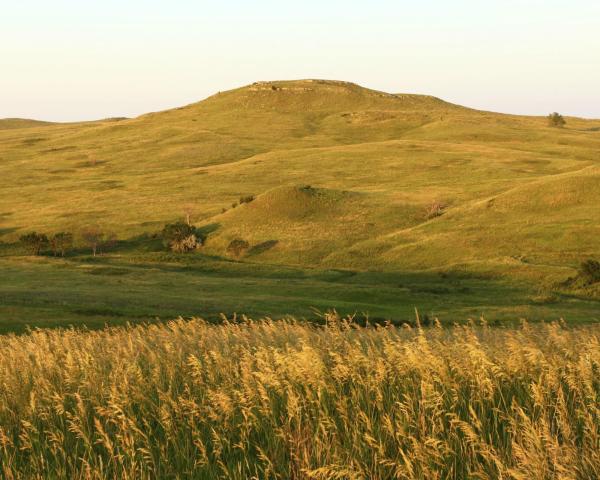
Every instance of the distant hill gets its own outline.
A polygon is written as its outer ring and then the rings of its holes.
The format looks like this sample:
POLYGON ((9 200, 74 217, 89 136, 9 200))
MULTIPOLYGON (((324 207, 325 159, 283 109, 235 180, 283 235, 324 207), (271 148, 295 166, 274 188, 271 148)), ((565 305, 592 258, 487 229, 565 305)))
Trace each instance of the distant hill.
POLYGON ((27 128, 38 127, 52 124, 50 122, 46 122, 34 120, 17 118, 7 118, 5 119, 0 119, 0 130, 15 129, 27 128))
POLYGON ((216 94, 201 102, 132 119, 63 124, 50 124, 25 120, 0 120, 0 236, 6 242, 29 230, 77 230, 95 223, 126 237, 157 230, 191 210, 193 222, 211 232, 204 248, 207 253, 226 256, 230 241, 243 238, 251 247, 242 255, 246 261, 366 269, 456 269, 528 276, 562 276, 583 257, 600 253, 600 173, 600 121, 568 118, 565 129, 550 128, 545 118, 508 115, 473 110, 429 96, 382 93, 345 82, 318 80, 262 82, 216 94), (231 208, 242 197, 253 195, 254 201, 231 208))

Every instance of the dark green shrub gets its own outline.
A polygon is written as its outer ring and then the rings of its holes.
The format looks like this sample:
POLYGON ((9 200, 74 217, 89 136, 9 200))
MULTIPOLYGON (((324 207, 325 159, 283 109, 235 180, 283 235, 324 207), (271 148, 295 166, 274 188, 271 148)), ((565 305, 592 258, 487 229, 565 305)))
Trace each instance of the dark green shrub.
POLYGON ((47 235, 35 232, 30 232, 20 237, 19 240, 32 255, 39 255, 42 251, 42 250, 48 246, 48 240, 47 235))
POLYGON ((239 204, 249 203, 253 201, 255 199, 254 195, 247 195, 249 196, 244 196, 240 197, 239 204))
POLYGON ((233 239, 229 244, 227 248, 227 253, 235 257, 239 257, 248 250, 250 246, 248 242, 242 239, 233 239))
POLYGON ((172 251, 180 253, 188 252, 197 249, 202 243, 202 239, 197 236, 195 227, 183 222, 177 222, 175 223, 166 225, 163 229, 162 236, 163 245, 172 251))
POLYGON ((564 120, 563 116, 556 112, 550 113, 547 118, 549 126, 553 127, 562 128, 566 123, 565 118, 564 120))
POLYGON ((590 284, 600 282, 600 262, 590 259, 581 263, 579 270, 579 275, 586 283, 590 284))

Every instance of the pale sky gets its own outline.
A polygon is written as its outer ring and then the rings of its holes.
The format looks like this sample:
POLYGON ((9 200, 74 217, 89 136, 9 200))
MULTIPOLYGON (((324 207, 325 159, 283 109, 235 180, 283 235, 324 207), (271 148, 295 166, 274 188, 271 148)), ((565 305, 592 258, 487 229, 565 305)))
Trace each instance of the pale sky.
POLYGON ((58 121, 88 120, 116 116, 132 116, 196 102, 214 93, 261 80, 316 78, 345 80, 392 93, 424 93, 475 108, 511 113, 544 115, 554 110, 569 115, 600 118, 600 1, 596 0, 388 0, 306 0, 302 1, 228 0, 0 0, 0 117, 19 117, 58 121))

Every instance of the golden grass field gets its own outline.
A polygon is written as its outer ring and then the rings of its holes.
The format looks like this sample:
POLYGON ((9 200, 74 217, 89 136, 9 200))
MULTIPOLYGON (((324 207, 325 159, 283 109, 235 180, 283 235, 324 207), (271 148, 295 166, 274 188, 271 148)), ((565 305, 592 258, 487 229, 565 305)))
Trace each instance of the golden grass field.
POLYGON ((198 319, 158 325, 110 328, 102 330, 38 330, 22 336, 0 335, 0 476, 5 479, 369 479, 441 479, 590 480, 600 478, 600 328, 597 324, 571 328, 559 323, 530 325, 525 323, 518 329, 500 329, 479 325, 429 328, 355 327, 351 320, 328 314, 326 327, 292 321, 248 320, 212 325, 198 319))

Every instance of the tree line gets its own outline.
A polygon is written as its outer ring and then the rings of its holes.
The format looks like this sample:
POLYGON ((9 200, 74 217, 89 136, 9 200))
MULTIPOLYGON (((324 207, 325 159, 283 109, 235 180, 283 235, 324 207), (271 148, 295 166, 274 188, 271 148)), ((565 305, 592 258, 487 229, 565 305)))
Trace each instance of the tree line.
MULTIPOLYGON (((33 231, 23 235, 18 239, 30 255, 41 255, 49 250, 55 257, 65 257, 74 247, 74 235, 70 232, 59 232, 49 236, 44 233, 33 231)), ((94 257, 100 252, 114 246, 117 242, 117 238, 115 234, 104 231, 98 227, 88 227, 80 232, 79 237, 81 241, 91 252, 94 257)))

